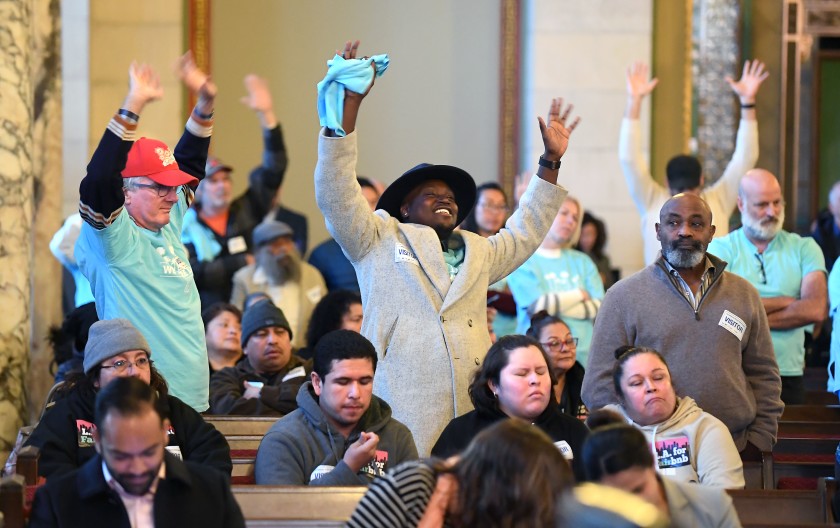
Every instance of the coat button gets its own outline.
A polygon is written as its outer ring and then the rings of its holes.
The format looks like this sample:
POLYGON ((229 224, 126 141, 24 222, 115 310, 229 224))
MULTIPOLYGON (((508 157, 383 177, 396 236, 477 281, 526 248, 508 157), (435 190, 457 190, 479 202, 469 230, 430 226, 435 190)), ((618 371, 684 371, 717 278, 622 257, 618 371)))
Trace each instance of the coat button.
POLYGON ((471 327, 473 326, 473 322, 472 319, 469 319, 468 322, 468 326, 471 327))
POLYGON ((440 316, 440 319, 441 323, 445 323, 446 321, 444 316, 440 316))
POLYGON ((478 357, 474 358, 474 361, 476 365, 480 365, 480 361, 478 357))

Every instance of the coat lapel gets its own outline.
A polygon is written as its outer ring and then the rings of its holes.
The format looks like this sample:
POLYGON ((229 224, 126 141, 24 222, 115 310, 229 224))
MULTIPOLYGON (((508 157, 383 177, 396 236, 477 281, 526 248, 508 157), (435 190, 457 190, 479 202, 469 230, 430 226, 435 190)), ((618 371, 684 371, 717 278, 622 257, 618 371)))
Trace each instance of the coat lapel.
MULTIPOLYGON (((416 258, 421 268, 439 294, 441 302, 445 298, 450 288, 450 280, 439 240, 435 232, 430 227, 413 224, 399 224, 398 228, 403 235, 408 244, 408 248, 416 258)), ((397 258, 396 253, 399 248, 395 248, 395 258, 397 258)))
POLYGON ((447 309, 466 295, 476 283, 481 273, 481 259, 473 237, 457 234, 454 236, 461 236, 463 240, 465 249, 464 261, 458 273, 452 282, 441 309, 442 312, 447 309))

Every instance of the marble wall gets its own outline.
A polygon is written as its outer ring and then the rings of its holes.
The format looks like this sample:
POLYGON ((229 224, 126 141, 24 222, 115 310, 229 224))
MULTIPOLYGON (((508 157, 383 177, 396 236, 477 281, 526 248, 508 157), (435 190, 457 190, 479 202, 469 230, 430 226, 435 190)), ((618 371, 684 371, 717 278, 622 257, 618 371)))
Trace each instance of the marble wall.
MULTIPOLYGON (((617 151, 619 129, 626 101, 625 70, 636 59, 651 63, 653 0, 530 0, 524 3, 527 7, 524 36, 527 62, 524 71, 522 123, 524 137, 522 170, 533 170, 542 151, 542 144, 535 116, 547 114, 551 98, 561 96, 575 105, 575 113, 583 118, 574 134, 558 180, 591 212, 606 221, 609 235, 608 251, 614 266, 620 267, 624 277, 643 266, 640 218, 629 196, 619 165, 617 151)), ((649 125, 650 101, 646 101, 642 115, 643 136, 647 145, 649 125)))
POLYGON ((50 366, 54 352, 46 340, 49 326, 62 323, 61 303, 56 301, 61 295, 61 266, 52 255, 48 246, 53 234, 61 224, 62 180, 62 118, 61 21, 60 0, 32 0, 33 15, 31 26, 32 49, 30 82, 33 86, 32 117, 32 159, 34 192, 33 199, 33 223, 31 232, 32 256, 31 279, 32 289, 30 309, 31 322, 30 369, 27 378, 27 398, 29 406, 29 421, 36 419, 47 393, 53 382, 50 366))
POLYGON ((28 364, 30 286, 29 273, 32 257, 30 235, 32 225, 33 191, 33 86, 30 80, 30 63, 33 53, 30 36, 32 17, 32 3, 26 0, 0 0, 0 20, 4 21, 0 37, 0 110, 0 230, 0 304, 4 312, 0 322, 0 455, 4 458, 13 443, 18 429, 25 419, 24 382, 28 364))

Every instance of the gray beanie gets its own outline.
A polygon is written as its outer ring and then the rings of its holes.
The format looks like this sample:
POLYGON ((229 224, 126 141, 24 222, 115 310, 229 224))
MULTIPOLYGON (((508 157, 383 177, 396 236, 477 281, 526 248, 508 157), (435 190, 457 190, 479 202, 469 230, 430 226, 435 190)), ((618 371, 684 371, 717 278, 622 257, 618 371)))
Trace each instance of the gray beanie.
POLYGON ((142 334, 126 319, 97 320, 90 328, 87 343, 85 347, 83 365, 85 374, 103 361, 107 359, 128 351, 141 350, 151 356, 150 346, 142 334))
POLYGON ((288 237, 293 237, 294 233, 291 227, 286 223, 274 220, 265 220, 255 227, 252 234, 253 244, 258 247, 262 245, 270 242, 277 238, 285 236, 288 237))
POLYGON ((289 334, 290 340, 292 337, 292 330, 283 312, 268 299, 258 301, 250 307, 244 312, 242 320, 241 344, 244 348, 251 335, 262 328, 273 327, 280 327, 285 329, 289 334))

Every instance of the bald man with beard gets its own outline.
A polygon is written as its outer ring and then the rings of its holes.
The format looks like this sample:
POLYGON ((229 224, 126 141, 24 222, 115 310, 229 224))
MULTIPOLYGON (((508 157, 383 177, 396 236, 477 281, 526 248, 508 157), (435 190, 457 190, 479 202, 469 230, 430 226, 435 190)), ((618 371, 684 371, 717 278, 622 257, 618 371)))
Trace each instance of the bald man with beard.
POLYGON ((782 382, 782 400, 788 405, 805 403, 804 373, 805 359, 804 333, 810 325, 821 324, 827 314, 828 302, 825 260, 819 246, 814 240, 784 230, 784 198, 778 181, 772 173, 763 169, 754 169, 746 173, 740 184, 737 204, 741 215, 743 226, 725 237, 714 240, 709 247, 709 251, 729 263, 730 271, 748 280, 758 291, 768 316, 775 355, 779 366, 782 382))
POLYGON ((710 207, 699 196, 678 193, 663 205, 656 231, 662 251, 656 262, 611 287, 604 299, 597 319, 582 391, 583 400, 589 409, 597 409, 611 403, 622 403, 614 390, 612 376, 615 349, 625 345, 652 347, 667 359, 676 393, 693 398, 701 408, 717 417, 726 424, 744 459, 760 459, 760 451, 772 451, 783 406, 780 399, 781 381, 772 348, 768 321, 758 293, 745 279, 724 270, 728 264, 706 251, 715 233, 710 207))
POLYGON ((259 292, 265 293, 277 307, 282 310, 289 322, 293 335, 292 345, 297 349, 304 347, 306 330, 314 308, 327 291, 323 278, 318 270, 301 259, 294 242, 294 232, 287 224, 273 220, 265 220, 253 230, 253 243, 255 247, 255 263, 242 268, 234 274, 231 303, 243 309, 246 296, 259 292))

